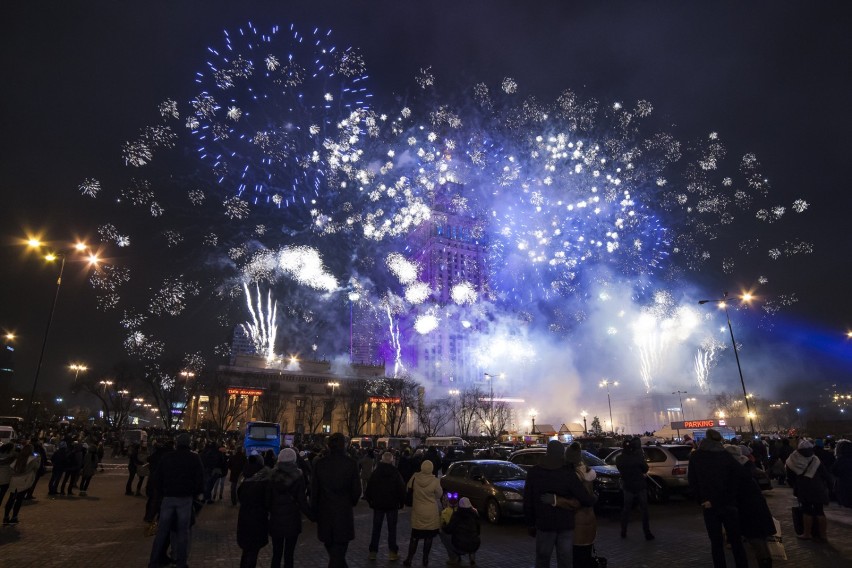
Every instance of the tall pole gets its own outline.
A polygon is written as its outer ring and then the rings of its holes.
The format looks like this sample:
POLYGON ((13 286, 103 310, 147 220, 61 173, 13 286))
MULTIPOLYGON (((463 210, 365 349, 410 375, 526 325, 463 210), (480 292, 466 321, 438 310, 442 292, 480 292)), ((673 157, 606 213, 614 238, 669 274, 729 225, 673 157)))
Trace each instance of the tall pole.
POLYGON ((680 408, 682 417, 682 421, 685 421, 685 418, 683 405, 682 394, 688 394, 688 392, 686 391, 681 391, 679 390, 674 392, 671 394, 676 394, 679 396, 680 408))
MULTIPOLYGON (((748 398, 748 394, 745 385, 739 357, 738 350, 734 335, 727 305, 728 293, 724 291, 723 297, 719 302, 721 307, 724 309, 734 351, 740 379, 743 392, 749 420, 752 437, 755 439, 756 435, 752 415, 748 398)), ((745 294, 742 301, 746 302, 751 298, 750 294, 745 294)), ((700 300, 698 303, 702 305, 712 300, 700 300)))
POLYGON ((32 417, 32 413, 34 401, 40 370, 42 366, 50 329, 53 317, 58 300, 66 258, 64 254, 62 254, 59 274, 57 279, 56 290, 46 326, 45 332, 33 384, 25 422, 29 424, 32 417))
POLYGON ((614 425, 611 406, 611 402, 609 390, 607 385, 607 393, 609 410, 610 418, 611 433, 614 433, 614 425))
POLYGON ((745 385, 736 343, 729 314, 726 303, 723 303, 730 334, 732 341, 733 348, 740 378, 749 420, 750 428, 753 440, 756 436, 752 415, 745 385))

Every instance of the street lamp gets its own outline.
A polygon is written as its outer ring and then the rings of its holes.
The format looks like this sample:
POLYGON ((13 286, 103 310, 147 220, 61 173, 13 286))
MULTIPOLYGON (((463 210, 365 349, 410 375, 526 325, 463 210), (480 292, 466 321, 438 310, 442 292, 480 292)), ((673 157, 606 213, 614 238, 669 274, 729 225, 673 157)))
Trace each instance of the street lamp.
POLYGON ((535 419, 537 415, 537 411, 534 409, 530 409, 529 413, 531 420, 531 429, 530 434, 532 435, 536 435, 535 420, 535 419))
POLYGON ((335 391, 336 388, 340 386, 339 382, 329 382, 326 384, 332 388, 332 397, 334 397, 335 391))
POLYGON ((603 379, 599 384, 599 388, 606 388, 609 409, 611 433, 614 433, 614 425, 611 404, 610 392, 609 387, 612 386, 614 387, 619 385, 619 382, 617 381, 612 382, 607 379, 603 379))
POLYGON ((672 392, 673 395, 676 394, 679 396, 681 415, 682 415, 682 420, 685 420, 683 405, 683 401, 682 394, 688 394, 687 391, 682 391, 678 390, 674 392, 672 392))
POLYGON ((581 410, 581 415, 583 420, 584 430, 584 435, 588 435, 587 424, 587 418, 588 414, 585 410, 581 410))
MULTIPOLYGON (((716 302, 720 309, 724 309, 735 355, 738 370, 748 415, 752 437, 755 438, 756 436, 752 414, 748 398, 748 394, 745 385, 736 343, 727 306, 728 297, 728 293, 724 291, 722 299, 716 300, 701 300, 697 303, 701 305, 711 302, 716 302)), ((745 293, 741 298, 742 302, 746 303, 753 299, 751 294, 745 293)))
POLYGON ((99 381, 103 388, 103 393, 105 397, 106 395, 106 391, 109 386, 113 385, 113 381, 105 380, 99 381))
POLYGON ((195 372, 184 370, 185 371, 180 371, 179 375, 186 379, 194 378, 196 376, 195 372))
MULTIPOLYGON (((60 258, 60 267, 56 284, 56 288, 47 323, 44 335, 43 342, 38 361, 30 398, 30 402, 28 407, 26 420, 29 424, 32 413, 32 409, 39 376, 43 361, 52 321, 58 300, 67 254, 72 252, 72 249, 65 249, 54 252, 50 252, 44 255, 44 259, 48 262, 52 262, 60 258)), ((96 255, 89 250, 88 246, 81 242, 77 242, 73 247, 73 251, 78 253, 89 251, 88 261, 90 265, 97 265, 98 259, 96 255)), ((45 244, 37 239, 30 238, 27 242, 30 248, 40 249, 45 244)))
POLYGON ((80 372, 86 372, 89 368, 83 364, 73 363, 69 365, 69 369, 75 371, 75 383, 76 383, 78 376, 80 372))

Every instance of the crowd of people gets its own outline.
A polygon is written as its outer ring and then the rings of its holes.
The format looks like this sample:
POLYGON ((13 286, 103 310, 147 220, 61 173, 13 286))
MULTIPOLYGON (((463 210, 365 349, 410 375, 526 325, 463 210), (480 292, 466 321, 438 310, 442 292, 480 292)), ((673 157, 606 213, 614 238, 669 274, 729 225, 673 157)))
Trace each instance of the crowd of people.
MULTIPOLYGON (((191 528, 204 505, 224 500, 227 486, 231 506, 238 507, 236 531, 241 567, 256 567, 260 550, 272 542, 272 567, 294 567, 296 546, 303 529, 303 519, 316 524, 316 534, 328 553, 328 566, 345 567, 349 544, 355 537, 354 508, 365 499, 373 514, 367 557, 376 561, 386 526, 388 561, 403 559, 402 565, 411 567, 419 550, 422 566, 428 566, 436 536, 443 545, 449 566, 467 560, 474 566, 481 543, 479 515, 468 498, 442 491, 439 478, 454 460, 474 458, 470 449, 439 452, 435 447, 384 451, 349 446, 343 434, 329 435, 323 447, 303 445, 248 455, 235 436, 217 438, 187 432, 152 435, 145 444, 123 441, 119 432, 79 431, 52 432, 0 446, 0 504, 5 497, 4 525, 17 525, 23 501, 29 500, 51 463, 47 492, 49 498, 88 494, 92 479, 101 467, 105 446, 127 459, 126 496, 146 496, 144 520, 153 539, 148 567, 188 564, 191 528), (398 512, 407 505, 411 508, 409 542, 403 558, 398 542, 398 512)), ((690 491, 701 508, 714 567, 725 567, 725 545, 730 546, 737 567, 748 566, 744 542, 752 547, 760 568, 773 566, 768 542, 778 529, 756 480, 762 470, 779 484, 789 484, 800 504, 801 521, 796 537, 825 543, 829 530, 824 508, 833 498, 843 507, 852 507, 852 442, 843 439, 835 443, 821 439, 728 441, 711 428, 699 444, 687 439, 694 447, 688 469, 690 491)), ((524 520, 535 541, 535 566, 546 568, 555 552, 557 566, 597 567, 594 549, 596 534, 594 471, 583 462, 580 443, 548 442, 544 459, 528 472, 523 497, 524 520)), ((638 506, 645 540, 654 540, 647 503, 648 467, 639 437, 626 437, 615 463, 620 473, 624 498, 621 519, 621 538, 627 538, 633 507, 638 506)))

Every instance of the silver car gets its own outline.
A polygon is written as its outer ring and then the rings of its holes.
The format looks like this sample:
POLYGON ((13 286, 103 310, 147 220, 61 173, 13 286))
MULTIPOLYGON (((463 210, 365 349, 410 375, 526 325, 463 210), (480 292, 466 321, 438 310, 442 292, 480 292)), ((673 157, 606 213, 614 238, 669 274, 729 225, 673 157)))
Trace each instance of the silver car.
MULTIPOLYGON (((643 446, 642 449, 649 467, 648 476, 648 489, 649 501, 660 502, 666 501, 671 494, 678 493, 683 494, 689 492, 688 473, 689 458, 692 451, 692 446, 671 444, 672 445, 657 445, 643 446)), ((605 458, 604 462, 614 466, 616 459, 623 450, 619 449, 614 451, 605 458)))

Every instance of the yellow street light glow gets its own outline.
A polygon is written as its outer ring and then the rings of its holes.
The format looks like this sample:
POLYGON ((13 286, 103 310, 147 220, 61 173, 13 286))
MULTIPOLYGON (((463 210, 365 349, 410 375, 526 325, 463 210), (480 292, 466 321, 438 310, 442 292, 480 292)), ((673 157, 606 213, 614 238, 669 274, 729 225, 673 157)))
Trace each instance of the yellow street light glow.
POLYGON ((42 246, 43 244, 39 239, 35 238, 29 238, 27 241, 27 245, 32 248, 38 248, 42 246))
POLYGON ((52 253, 47 253, 44 258, 49 262, 53 262, 54 261, 58 258, 56 254, 52 253))
POLYGON ((13 341, 16 337, 16 336, 14 333, 8 332, 5 335, 5 339, 9 341, 13 341))
POLYGON ((83 251, 88 249, 88 247, 85 243, 81 242, 79 242, 74 245, 74 248, 78 251, 83 251))
POLYGON ((747 292, 742 295, 742 301, 745 302, 749 302, 754 299, 754 297, 751 293, 747 292))

